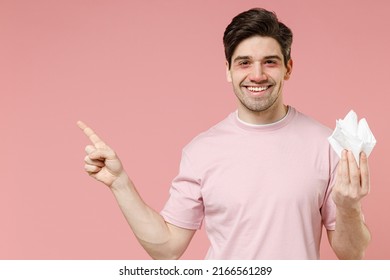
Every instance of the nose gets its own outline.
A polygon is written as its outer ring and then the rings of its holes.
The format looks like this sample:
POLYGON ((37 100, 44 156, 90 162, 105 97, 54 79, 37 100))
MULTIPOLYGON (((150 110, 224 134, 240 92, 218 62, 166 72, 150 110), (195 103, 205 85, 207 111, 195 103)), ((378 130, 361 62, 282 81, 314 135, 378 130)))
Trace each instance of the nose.
POLYGON ((264 72, 261 64, 259 63, 254 63, 249 76, 249 79, 254 82, 261 82, 267 79, 267 77, 264 72))

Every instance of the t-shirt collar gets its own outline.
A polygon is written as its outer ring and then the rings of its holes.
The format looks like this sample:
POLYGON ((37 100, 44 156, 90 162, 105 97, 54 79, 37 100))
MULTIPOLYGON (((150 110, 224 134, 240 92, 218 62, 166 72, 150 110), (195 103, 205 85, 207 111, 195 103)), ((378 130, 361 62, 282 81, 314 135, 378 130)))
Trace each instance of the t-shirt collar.
POLYGON ((262 131, 273 130, 278 129, 284 126, 292 119, 295 114, 295 110, 292 106, 287 106, 287 112, 285 116, 281 119, 273 123, 265 124, 251 124, 244 121, 239 118, 237 109, 234 113, 234 118, 237 125, 242 128, 248 130, 262 131))

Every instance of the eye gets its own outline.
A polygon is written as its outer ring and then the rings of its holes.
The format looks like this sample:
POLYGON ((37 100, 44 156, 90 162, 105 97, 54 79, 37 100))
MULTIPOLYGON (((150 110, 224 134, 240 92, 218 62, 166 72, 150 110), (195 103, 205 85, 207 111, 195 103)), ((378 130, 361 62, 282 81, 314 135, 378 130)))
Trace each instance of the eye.
POLYGON ((271 60, 266 60, 265 63, 267 65, 275 65, 278 63, 276 62, 278 61, 274 60, 269 59, 271 60))
POLYGON ((251 62, 248 60, 242 60, 238 62, 238 65, 242 67, 245 67, 250 66, 251 62))

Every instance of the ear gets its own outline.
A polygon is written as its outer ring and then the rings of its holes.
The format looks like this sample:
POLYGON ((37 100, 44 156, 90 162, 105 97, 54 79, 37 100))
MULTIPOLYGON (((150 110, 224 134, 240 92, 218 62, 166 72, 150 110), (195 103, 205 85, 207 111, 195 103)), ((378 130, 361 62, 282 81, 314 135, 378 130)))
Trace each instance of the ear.
POLYGON ((225 64, 226 68, 226 75, 227 81, 231 83, 232 81, 231 73, 229 68, 229 64, 226 60, 225 64))
POLYGON ((287 64, 287 69, 286 73, 284 77, 285 80, 288 80, 289 79, 292 72, 293 64, 293 63, 292 59, 290 59, 287 64))

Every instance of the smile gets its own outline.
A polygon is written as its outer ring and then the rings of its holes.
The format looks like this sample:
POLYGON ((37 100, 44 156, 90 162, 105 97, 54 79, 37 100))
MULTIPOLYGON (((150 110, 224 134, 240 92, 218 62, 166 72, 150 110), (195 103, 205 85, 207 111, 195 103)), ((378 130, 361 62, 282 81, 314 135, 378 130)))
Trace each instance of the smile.
POLYGON ((267 90, 270 86, 268 86, 258 87, 250 86, 246 88, 249 89, 247 90, 254 92, 259 92, 267 90))

